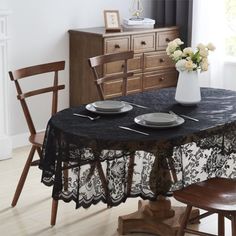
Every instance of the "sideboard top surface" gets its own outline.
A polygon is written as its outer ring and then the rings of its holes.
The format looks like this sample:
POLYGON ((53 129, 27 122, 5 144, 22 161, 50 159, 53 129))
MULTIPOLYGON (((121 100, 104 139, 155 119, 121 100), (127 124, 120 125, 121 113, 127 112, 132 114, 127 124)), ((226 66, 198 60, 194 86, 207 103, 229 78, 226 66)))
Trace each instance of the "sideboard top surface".
POLYGON ((177 26, 174 26, 170 27, 161 27, 142 29, 133 29, 131 30, 122 28, 121 32, 106 32, 105 28, 103 27, 84 28, 74 29, 69 30, 70 35, 71 34, 78 33, 86 33, 90 34, 99 35, 103 37, 113 37, 125 35, 136 34, 140 34, 152 32, 159 32, 171 30, 178 30, 178 28, 177 26))

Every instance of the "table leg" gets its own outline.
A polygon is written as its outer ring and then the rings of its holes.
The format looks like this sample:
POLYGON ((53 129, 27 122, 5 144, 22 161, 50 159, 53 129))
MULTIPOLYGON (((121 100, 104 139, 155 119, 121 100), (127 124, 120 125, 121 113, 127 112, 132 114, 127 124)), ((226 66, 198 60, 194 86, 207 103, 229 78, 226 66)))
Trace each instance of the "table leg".
MULTIPOLYGON (((163 236, 173 236, 177 235, 177 232, 180 226, 181 220, 184 214, 185 207, 171 207, 171 203, 169 198, 160 196, 156 201, 146 201, 140 200, 138 203, 138 210, 133 213, 119 217, 118 222, 118 231, 120 235, 123 235, 131 233, 146 233, 155 234, 163 236)), ((194 209, 191 213, 190 219, 199 216, 199 209, 194 209)))

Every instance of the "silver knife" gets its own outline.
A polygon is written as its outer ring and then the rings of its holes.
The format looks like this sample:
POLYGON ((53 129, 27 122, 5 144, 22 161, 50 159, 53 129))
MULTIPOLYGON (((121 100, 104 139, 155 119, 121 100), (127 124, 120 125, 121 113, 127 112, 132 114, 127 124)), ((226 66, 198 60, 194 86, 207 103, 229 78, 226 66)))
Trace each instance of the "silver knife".
POLYGON ((169 113, 177 116, 181 116, 187 119, 197 122, 199 122, 199 120, 195 118, 185 115, 182 114, 178 115, 172 111, 169 111, 169 113))
POLYGON ((133 129, 132 129, 128 127, 123 126, 119 126, 119 128, 126 130, 132 131, 137 133, 145 135, 150 135, 147 133, 143 132, 133 129))
POLYGON ((147 109, 148 107, 134 103, 125 101, 121 101, 123 102, 137 107, 147 109))
POLYGON ((181 116, 190 120, 194 121, 199 122, 199 120, 195 118, 187 116, 187 115, 180 114, 180 116, 181 116))

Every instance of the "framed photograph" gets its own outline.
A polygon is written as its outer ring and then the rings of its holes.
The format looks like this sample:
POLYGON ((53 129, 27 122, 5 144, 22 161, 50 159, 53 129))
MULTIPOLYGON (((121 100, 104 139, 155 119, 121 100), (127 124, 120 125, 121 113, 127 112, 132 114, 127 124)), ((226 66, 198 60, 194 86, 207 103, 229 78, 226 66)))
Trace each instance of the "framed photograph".
POLYGON ((121 29, 120 24, 119 11, 117 10, 104 10, 104 14, 105 26, 106 31, 118 31, 118 33, 121 29))

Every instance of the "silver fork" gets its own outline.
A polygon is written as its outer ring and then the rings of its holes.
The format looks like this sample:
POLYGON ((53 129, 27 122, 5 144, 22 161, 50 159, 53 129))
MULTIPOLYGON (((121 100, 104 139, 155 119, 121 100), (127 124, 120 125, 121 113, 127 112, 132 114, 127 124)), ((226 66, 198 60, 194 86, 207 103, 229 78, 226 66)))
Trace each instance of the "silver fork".
POLYGON ((77 113, 73 113, 74 116, 79 116, 80 117, 87 118, 93 121, 98 119, 101 117, 99 116, 93 117, 86 115, 79 114, 77 113))

